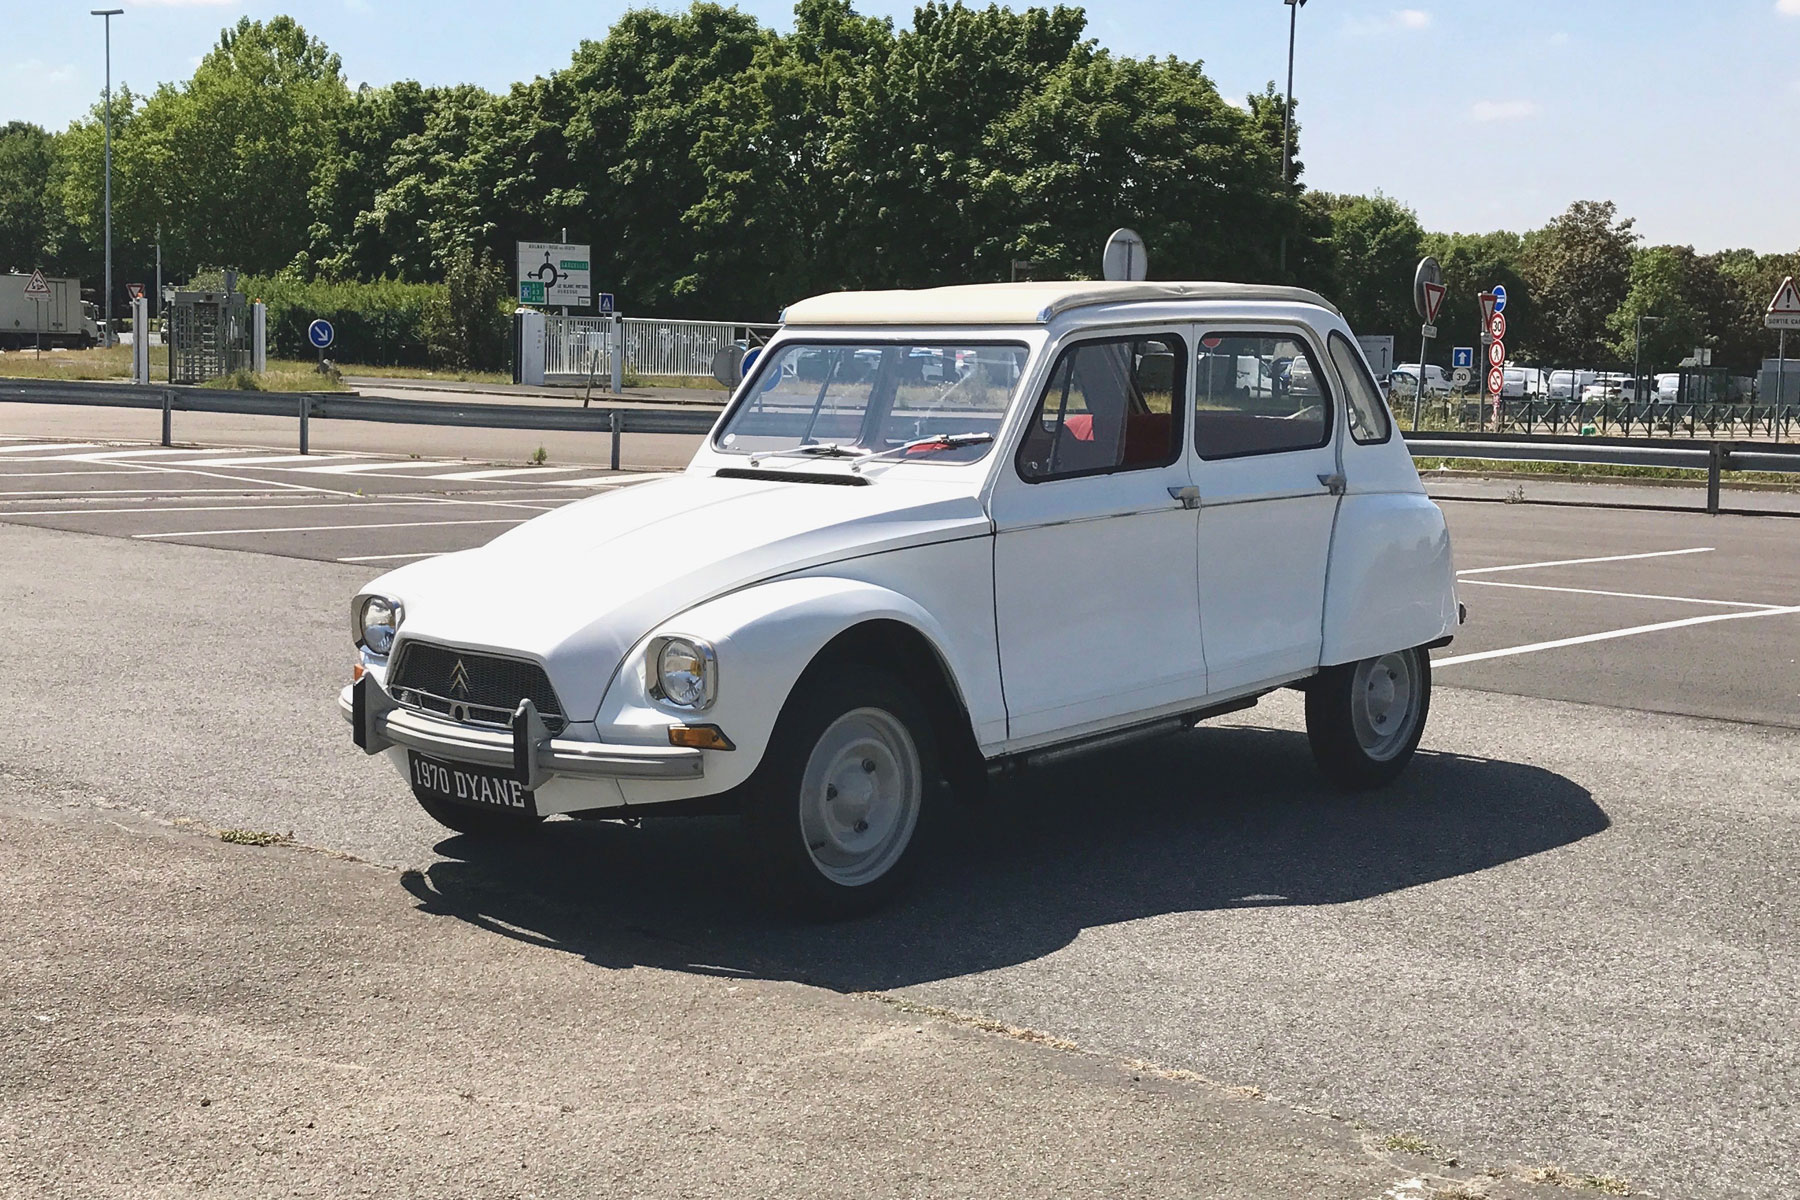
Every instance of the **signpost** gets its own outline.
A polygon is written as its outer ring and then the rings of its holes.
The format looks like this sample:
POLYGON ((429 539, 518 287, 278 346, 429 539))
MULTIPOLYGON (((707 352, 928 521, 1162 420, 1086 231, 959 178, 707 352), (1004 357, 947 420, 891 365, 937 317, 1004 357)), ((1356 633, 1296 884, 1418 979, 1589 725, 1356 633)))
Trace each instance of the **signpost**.
POLYGON ((1119 228, 1110 236, 1103 250, 1103 278, 1112 281, 1140 281, 1147 278, 1147 254, 1144 239, 1136 232, 1128 228, 1119 228))
POLYGON ((1793 277, 1789 276, 1785 279, 1770 303, 1765 316, 1764 326, 1778 331, 1777 383, 1774 422, 1776 429, 1775 438, 1779 440, 1785 396, 1786 331, 1791 328, 1800 328, 1800 288, 1793 277))
POLYGON ((520 303, 544 306, 551 305, 586 307, 591 303, 590 246, 577 244, 526 242, 517 242, 517 275, 520 303))
POLYGON ((41 359, 43 329, 45 325, 42 305, 51 298, 51 290, 41 269, 35 269, 23 290, 23 295, 37 303, 38 308, 37 329, 37 354, 41 359))
POLYGON ((1493 313, 1504 313, 1507 302, 1507 293, 1504 285, 1497 285, 1491 290, 1494 298, 1493 313))
POLYGON ((1452 352, 1452 368, 1474 368, 1474 347, 1455 347, 1452 352))
POLYGON ((335 329, 329 321, 322 319, 316 319, 308 326, 308 340, 319 352, 318 373, 325 374, 325 350, 335 342, 335 329))
POLYGON ((1434 257, 1426 256, 1419 263, 1415 273, 1414 288, 1415 309, 1424 322, 1421 328, 1422 344, 1416 384, 1413 419, 1413 428, 1416 432, 1420 425, 1422 401, 1425 393, 1429 342, 1437 333, 1435 322, 1440 311, 1445 292, 1441 267, 1434 257))

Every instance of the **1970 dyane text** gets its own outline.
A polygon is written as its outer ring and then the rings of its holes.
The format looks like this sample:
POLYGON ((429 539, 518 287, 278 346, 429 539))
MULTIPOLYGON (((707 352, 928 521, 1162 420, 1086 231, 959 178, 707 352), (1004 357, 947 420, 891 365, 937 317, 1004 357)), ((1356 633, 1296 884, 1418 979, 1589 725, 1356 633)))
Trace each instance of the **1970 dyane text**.
POLYGON ((824 295, 791 306, 685 473, 592 497, 535 519, 483 547, 408 565, 376 579, 351 605, 359 678, 340 698, 362 750, 386 753, 434 819, 473 836, 517 833, 556 813, 615 818, 729 809, 747 820, 762 873, 788 897, 819 913, 861 910, 890 894, 917 857, 918 832, 938 806, 977 795, 992 775, 1179 728, 1285 686, 1304 689, 1310 743, 1321 771, 1345 788, 1378 787, 1402 771, 1420 740, 1430 701, 1429 649, 1447 642, 1460 620, 1448 534, 1345 321, 1322 297, 1295 288, 1147 282, 985 285, 824 295))

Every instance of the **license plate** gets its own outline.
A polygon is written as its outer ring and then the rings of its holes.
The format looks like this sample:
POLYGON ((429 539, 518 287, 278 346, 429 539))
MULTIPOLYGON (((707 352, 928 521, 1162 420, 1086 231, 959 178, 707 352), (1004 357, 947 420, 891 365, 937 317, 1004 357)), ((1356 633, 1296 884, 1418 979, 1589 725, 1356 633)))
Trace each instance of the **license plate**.
POLYGON ((415 787, 439 799, 476 807, 501 809, 535 816, 535 799, 531 791, 504 772, 443 761, 409 750, 410 776, 415 787))

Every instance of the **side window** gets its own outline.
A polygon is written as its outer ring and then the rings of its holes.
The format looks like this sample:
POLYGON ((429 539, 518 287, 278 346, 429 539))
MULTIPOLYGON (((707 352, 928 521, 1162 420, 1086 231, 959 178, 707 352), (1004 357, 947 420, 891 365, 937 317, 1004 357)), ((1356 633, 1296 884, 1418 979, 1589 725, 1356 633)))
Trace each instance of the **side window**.
POLYGON ((1314 448, 1325 445, 1330 434, 1330 396, 1305 344, 1292 334, 1222 333, 1202 337, 1196 358, 1195 445, 1202 458, 1213 459, 1314 448))
POLYGON ((1346 394, 1345 400, 1351 435, 1360 444, 1382 443, 1388 440, 1392 431, 1390 412, 1360 353, 1342 334, 1334 331, 1328 341, 1329 351, 1346 394))
POLYGON ((1186 345, 1172 334, 1083 342, 1064 349, 1033 414, 1017 457, 1018 474, 1028 482, 1167 466, 1180 458, 1180 398, 1185 394, 1186 345))

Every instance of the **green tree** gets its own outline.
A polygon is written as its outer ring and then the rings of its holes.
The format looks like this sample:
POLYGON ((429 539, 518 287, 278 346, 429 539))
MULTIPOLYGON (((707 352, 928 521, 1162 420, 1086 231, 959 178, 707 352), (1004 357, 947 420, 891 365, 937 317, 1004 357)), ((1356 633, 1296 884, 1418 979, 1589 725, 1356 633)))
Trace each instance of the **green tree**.
POLYGON ((335 123, 333 142, 318 164, 308 198, 311 222, 308 251, 314 270, 326 278, 371 278, 403 273, 406 260, 405 243, 375 217, 381 193, 390 184, 389 167, 399 141, 423 134, 428 116, 442 92, 404 80, 387 88, 364 87, 347 101, 335 123))
POLYGON ((1330 221, 1326 247, 1336 288, 1331 294, 1352 327, 1360 333, 1396 335, 1396 358, 1411 353, 1405 349, 1416 336, 1420 321, 1413 306, 1413 280, 1426 238, 1413 211, 1387 196, 1347 196, 1313 191, 1305 196, 1305 203, 1330 221))
MULTIPOLYGON (((1762 360, 1777 354, 1778 334, 1765 328, 1763 322, 1768 303, 1786 277, 1800 278, 1800 253, 1759 255, 1749 250, 1735 250, 1712 256, 1725 287, 1727 314, 1714 329, 1716 351, 1715 363, 1746 375, 1759 371, 1762 360)), ((1795 338, 1789 337, 1789 355, 1795 354, 1795 338)))
POLYGON ((1614 361, 1608 319, 1624 300, 1630 286, 1633 258, 1638 240, 1631 219, 1619 219, 1614 202, 1578 201, 1547 226, 1525 236, 1520 262, 1521 271, 1539 306, 1531 338, 1547 365, 1574 367, 1614 361))
POLYGON ((55 153, 54 137, 38 126, 15 120, 0 127, 0 272, 11 270, 27 271, 49 263, 50 210, 50 182, 55 153))
POLYGON ((510 340, 510 319, 505 305, 509 295, 507 272, 490 252, 463 245, 451 253, 445 268, 445 297, 427 313, 426 336, 432 361, 459 368, 498 369, 507 362, 510 340))
POLYGON ((1633 257, 1626 297, 1606 321, 1611 334, 1610 353, 1619 362, 1638 361, 1637 333, 1639 316, 1658 318, 1644 323, 1641 362, 1644 372, 1672 368, 1697 347, 1716 348, 1717 337, 1730 321, 1730 292, 1715 260, 1697 255, 1692 247, 1667 245, 1644 248, 1633 257))
POLYGON ((1508 357, 1527 363, 1539 362, 1536 334, 1538 306, 1519 269, 1524 240, 1517 233, 1500 231, 1484 234, 1434 234, 1427 237, 1425 250, 1440 261, 1447 291, 1438 323, 1443 335, 1434 345, 1434 357, 1448 362, 1450 348, 1457 344, 1478 346, 1481 329, 1479 294, 1501 284, 1507 290, 1508 357))

